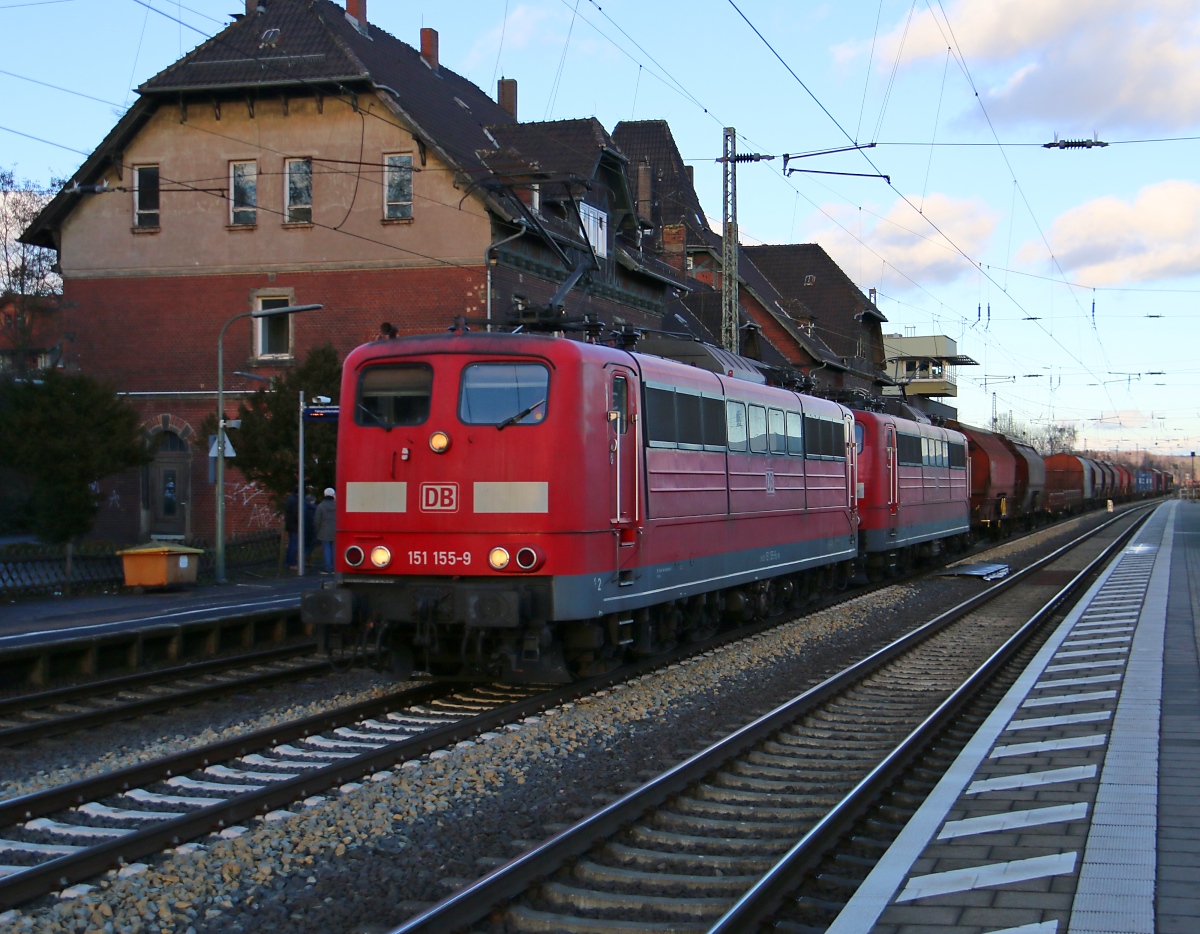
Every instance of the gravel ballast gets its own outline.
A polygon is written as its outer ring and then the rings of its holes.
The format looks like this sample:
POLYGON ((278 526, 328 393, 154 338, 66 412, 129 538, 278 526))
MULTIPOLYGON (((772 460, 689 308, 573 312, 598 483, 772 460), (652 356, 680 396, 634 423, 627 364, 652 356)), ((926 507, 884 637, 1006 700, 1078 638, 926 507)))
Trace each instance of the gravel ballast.
MULTIPOLYGON (((198 842, 206 847, 157 857, 145 871, 102 879, 96 889, 66 901, 48 900, 1 921, 17 931, 326 932, 382 932, 501 861, 596 807, 595 795, 617 793, 746 722, 988 585, 970 578, 932 577, 855 597, 839 605, 535 717, 517 726, 327 793, 326 799, 276 812, 230 840, 212 836, 198 842)), ((1003 545, 1002 559, 1019 568, 1108 516, 1094 515, 1048 528, 1031 537, 1003 545)), ((993 552, 969 560, 988 560, 993 552)))

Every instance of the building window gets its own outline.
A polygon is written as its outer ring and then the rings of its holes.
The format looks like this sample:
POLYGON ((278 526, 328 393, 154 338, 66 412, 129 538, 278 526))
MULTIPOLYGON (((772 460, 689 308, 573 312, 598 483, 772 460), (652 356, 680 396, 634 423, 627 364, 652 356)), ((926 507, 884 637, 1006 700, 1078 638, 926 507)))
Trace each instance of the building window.
MULTIPOLYGON (((260 358, 272 357, 281 358, 291 357, 292 337, 291 314, 255 319, 256 356, 260 358)), ((260 309, 286 308, 292 301, 286 296, 260 297, 257 304, 260 309)))
POLYGON ((385 220, 412 219, 412 186, 413 164, 411 155, 397 154, 385 155, 385 220))
POLYGON ((134 167, 134 200, 135 226, 141 228, 155 228, 160 226, 160 183, 159 166, 134 167))
POLYGON ((257 163, 253 161, 230 163, 230 201, 231 211, 230 224, 237 226, 251 226, 256 224, 257 192, 257 163))
POLYGON ((294 224, 312 224, 312 164, 310 159, 290 159, 285 161, 285 188, 286 222, 294 224))
POLYGON ((608 241, 608 217, 605 212, 591 205, 579 202, 579 210, 587 240, 598 257, 606 257, 608 241))

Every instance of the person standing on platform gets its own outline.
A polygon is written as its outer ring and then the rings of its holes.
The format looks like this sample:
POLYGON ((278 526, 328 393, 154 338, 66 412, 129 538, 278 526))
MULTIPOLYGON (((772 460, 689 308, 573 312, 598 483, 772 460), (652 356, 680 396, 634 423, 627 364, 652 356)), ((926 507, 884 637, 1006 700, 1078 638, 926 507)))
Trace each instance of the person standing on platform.
POLYGON ((308 569, 312 564, 311 555, 317 547, 317 541, 315 533, 315 514, 317 506, 316 499, 310 487, 306 492, 305 497, 303 517, 304 523, 305 573, 308 574, 308 569))
POLYGON ((324 491, 324 499, 317 505, 314 516, 315 537, 320 543, 322 548, 324 561, 324 574, 333 574, 334 566, 334 544, 336 529, 336 513, 335 490, 327 487, 324 491))

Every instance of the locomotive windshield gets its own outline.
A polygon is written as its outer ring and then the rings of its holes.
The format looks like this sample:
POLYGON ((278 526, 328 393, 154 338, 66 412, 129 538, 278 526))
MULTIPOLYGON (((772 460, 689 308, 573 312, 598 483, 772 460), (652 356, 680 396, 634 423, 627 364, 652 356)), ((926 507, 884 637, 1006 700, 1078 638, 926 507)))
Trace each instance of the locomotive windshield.
POLYGON ((423 424, 429 416, 433 370, 428 364, 375 365, 365 369, 360 379, 359 394, 355 411, 355 420, 358 425, 382 427, 387 431, 396 426, 423 424))
POLYGON ((466 424, 495 425, 500 428, 516 424, 537 424, 544 420, 547 410, 549 373, 544 365, 532 363, 478 363, 469 365, 463 369, 459 407, 459 419, 466 424))

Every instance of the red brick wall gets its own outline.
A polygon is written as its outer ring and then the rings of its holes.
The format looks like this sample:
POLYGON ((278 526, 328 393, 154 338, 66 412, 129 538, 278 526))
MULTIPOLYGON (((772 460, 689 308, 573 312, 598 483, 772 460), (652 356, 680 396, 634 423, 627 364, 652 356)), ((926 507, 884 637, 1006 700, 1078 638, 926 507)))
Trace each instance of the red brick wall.
MULTIPOLYGON (((254 290, 293 290, 296 304, 323 303, 324 309, 294 317, 294 355, 301 361, 311 348, 330 342, 342 356, 377 335, 381 321, 389 321, 404 335, 445 329, 457 314, 483 316, 484 269, 480 266, 334 271, 245 275, 68 279, 64 284, 63 330, 65 363, 133 394, 129 398, 148 425, 160 425, 164 414, 178 434, 185 425, 193 427, 190 502, 192 538, 213 540, 215 492, 208 480, 207 437, 198 437, 200 423, 215 407, 217 337, 222 324, 233 315, 250 309, 254 290)), ((136 469, 105 479, 98 484, 101 504, 93 537, 121 542, 137 540, 142 530, 142 473, 136 469)), ((225 486, 228 535, 275 527, 279 522, 264 492, 245 482, 232 462, 225 486)), ((226 410, 233 415, 242 390, 253 390, 258 384, 232 374, 238 369, 272 375, 279 367, 256 364, 250 318, 231 325, 225 339, 226 410)))

